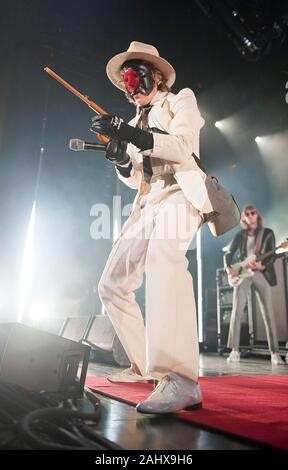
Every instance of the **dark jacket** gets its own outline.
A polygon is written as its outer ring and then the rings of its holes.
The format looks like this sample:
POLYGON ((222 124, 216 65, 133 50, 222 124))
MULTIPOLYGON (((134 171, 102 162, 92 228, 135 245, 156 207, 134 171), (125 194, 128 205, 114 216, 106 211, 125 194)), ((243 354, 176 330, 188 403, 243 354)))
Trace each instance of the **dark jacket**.
MULTIPOLYGON (((248 233, 245 228, 236 234, 230 245, 228 251, 224 255, 224 267, 231 266, 234 255, 238 252, 240 260, 243 261, 247 256, 247 241, 248 233)), ((268 228, 264 228, 264 232, 259 254, 263 254, 269 252, 275 248, 275 239, 274 232, 268 228)), ((272 256, 262 262, 266 265, 266 269, 262 271, 262 273, 270 285, 273 286, 277 284, 276 274, 274 267, 274 259, 276 259, 272 256)), ((257 229, 255 232, 255 242, 258 233, 257 229)))

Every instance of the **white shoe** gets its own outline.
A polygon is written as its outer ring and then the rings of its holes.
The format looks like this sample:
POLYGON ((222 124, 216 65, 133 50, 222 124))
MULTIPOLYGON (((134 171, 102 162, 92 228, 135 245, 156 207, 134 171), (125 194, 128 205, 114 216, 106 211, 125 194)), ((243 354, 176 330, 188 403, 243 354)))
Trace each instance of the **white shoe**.
POLYGON ((271 361, 272 365, 284 365, 285 363, 282 359, 280 355, 280 354, 275 352, 271 354, 271 361))
POLYGON ((117 373, 107 376, 107 379, 111 382, 128 382, 126 383, 141 382, 154 381, 155 379, 151 376, 148 375, 144 376, 137 374, 133 371, 131 367, 117 373))
POLYGON ((240 355, 238 351, 231 351, 230 355, 228 356, 227 361, 228 363, 235 362, 240 362, 240 355))
POLYGON ((202 393, 199 384, 192 380, 184 378, 172 372, 171 374, 164 376, 150 396, 143 402, 138 404, 136 408, 138 412, 161 414, 175 412, 187 408, 202 408, 202 393))

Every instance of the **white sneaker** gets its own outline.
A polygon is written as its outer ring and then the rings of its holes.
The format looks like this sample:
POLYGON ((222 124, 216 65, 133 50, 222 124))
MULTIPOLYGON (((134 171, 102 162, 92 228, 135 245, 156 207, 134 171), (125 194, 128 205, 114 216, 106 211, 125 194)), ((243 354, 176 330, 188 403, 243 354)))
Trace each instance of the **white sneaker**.
POLYGON ((137 411, 144 413, 153 413, 157 414, 172 413, 187 408, 202 408, 202 393, 199 384, 192 380, 184 378, 172 372, 171 374, 164 376, 159 383, 148 399, 136 406, 137 411))
POLYGON ((151 376, 148 375, 144 376, 137 374, 133 371, 131 367, 117 373, 107 376, 107 379, 111 382, 125 382, 130 383, 137 382, 154 381, 155 379, 151 376))
POLYGON ((275 352, 271 354, 271 361, 272 365, 284 365, 285 363, 282 359, 280 355, 280 354, 275 352))
POLYGON ((238 351, 231 351, 230 355, 228 356, 227 361, 228 363, 235 362, 240 362, 240 355, 238 351))

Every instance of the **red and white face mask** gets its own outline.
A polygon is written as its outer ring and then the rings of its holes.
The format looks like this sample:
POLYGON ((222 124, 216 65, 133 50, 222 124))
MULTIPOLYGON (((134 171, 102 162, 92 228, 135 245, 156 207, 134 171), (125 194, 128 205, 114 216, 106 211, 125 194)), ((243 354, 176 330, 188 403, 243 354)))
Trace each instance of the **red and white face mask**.
POLYGON ((126 62, 122 67, 122 75, 125 87, 127 91, 132 97, 139 93, 145 95, 149 95, 153 89, 155 84, 154 74, 152 68, 149 63, 143 62, 140 60, 132 60, 126 62))

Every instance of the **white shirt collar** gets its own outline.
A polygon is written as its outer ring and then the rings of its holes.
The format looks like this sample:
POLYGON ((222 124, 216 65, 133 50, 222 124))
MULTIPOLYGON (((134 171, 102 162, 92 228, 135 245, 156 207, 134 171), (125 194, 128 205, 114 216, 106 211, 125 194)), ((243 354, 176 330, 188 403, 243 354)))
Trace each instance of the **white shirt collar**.
MULTIPOLYGON (((148 106, 153 106, 156 104, 160 104, 160 106, 165 99, 168 94, 168 92, 158 91, 154 96, 148 106)), ((142 107, 137 107, 137 114, 140 114, 141 108, 142 107)))
POLYGON ((168 92, 158 91, 153 98, 150 103, 150 105, 153 105, 157 103, 162 103, 168 94, 168 92))

